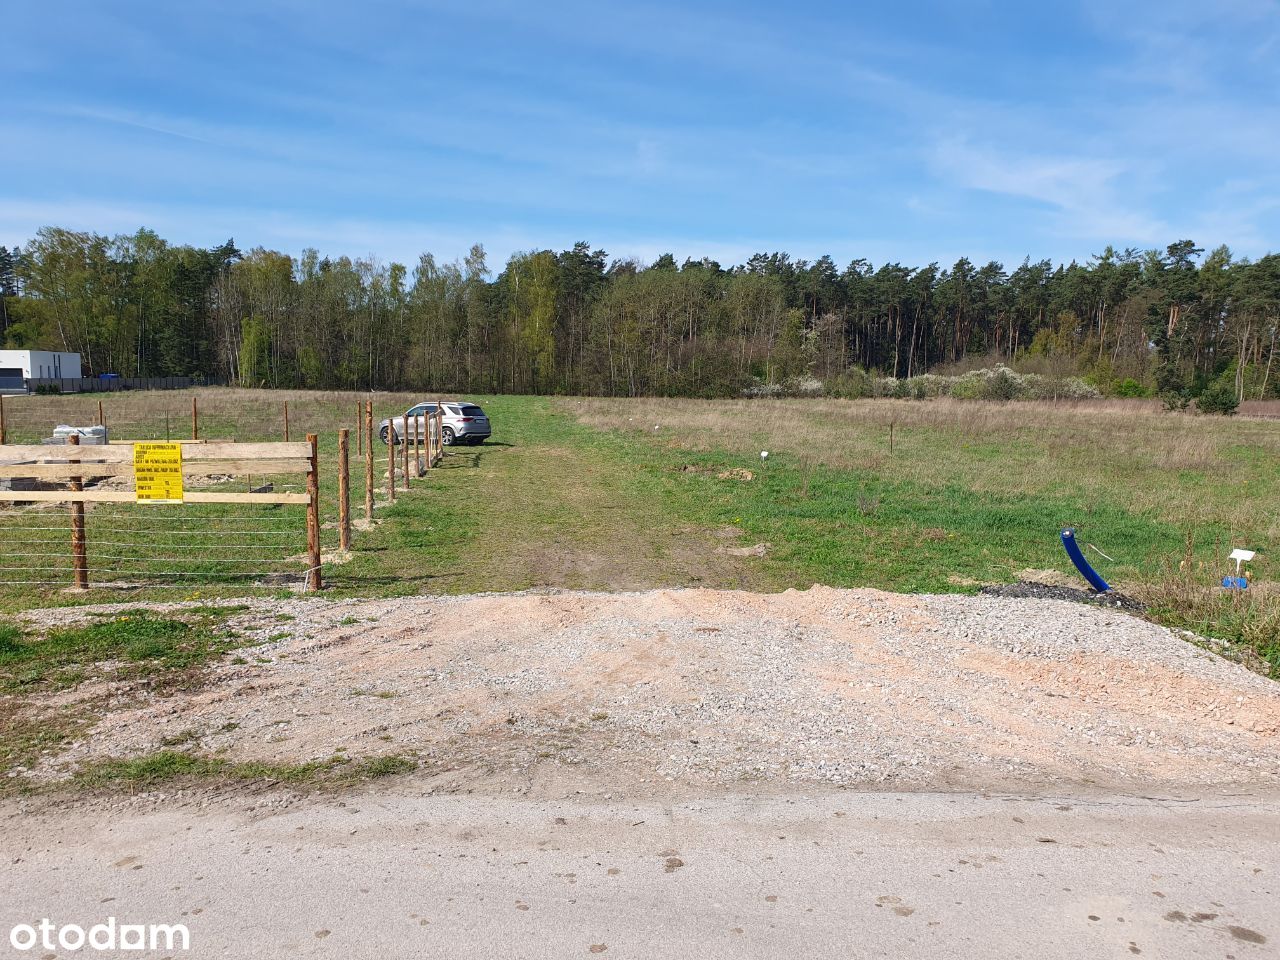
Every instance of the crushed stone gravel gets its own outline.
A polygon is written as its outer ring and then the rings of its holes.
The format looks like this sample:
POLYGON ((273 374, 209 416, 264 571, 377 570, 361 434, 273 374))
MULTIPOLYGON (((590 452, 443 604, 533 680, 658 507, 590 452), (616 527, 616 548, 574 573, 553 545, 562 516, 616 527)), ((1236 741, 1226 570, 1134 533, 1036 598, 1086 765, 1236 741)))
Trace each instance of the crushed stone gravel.
POLYGON ((1102 593, 1085 589, 1031 581, 1022 581, 1014 583, 984 586, 979 592, 984 595, 1011 598, 1036 599, 1057 599, 1140 613, 1145 612, 1146 606, 1140 601, 1114 591, 1102 593))
MULTIPOLYGON (((534 794, 651 792, 798 784, 911 789, 1011 789, 1044 792, 1066 784, 1135 791, 1231 784, 1280 785, 1280 686, 1157 626, 1112 609, 1054 599, 948 595, 925 596, 817 587, 771 595, 696 589, 614 594, 566 592, 340 601, 319 599, 255 600, 231 625, 260 642, 212 669, 204 687, 165 695, 91 682, 59 695, 64 706, 110 694, 109 707, 90 734, 31 773, 59 779, 87 760, 145 754, 175 742, 232 760, 291 764, 344 756, 411 755, 428 790, 534 794)), ((87 615, 82 611, 35 612, 43 621, 87 615)))

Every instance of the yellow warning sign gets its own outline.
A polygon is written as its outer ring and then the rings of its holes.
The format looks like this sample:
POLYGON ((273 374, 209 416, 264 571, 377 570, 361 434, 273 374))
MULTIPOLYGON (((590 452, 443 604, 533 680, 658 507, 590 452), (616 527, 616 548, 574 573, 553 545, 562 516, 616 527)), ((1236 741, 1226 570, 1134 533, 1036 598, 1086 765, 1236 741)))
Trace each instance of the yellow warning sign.
POLYGON ((140 503, 183 503, 184 494, 181 457, 181 445, 177 443, 134 443, 134 462, 136 501, 140 503))

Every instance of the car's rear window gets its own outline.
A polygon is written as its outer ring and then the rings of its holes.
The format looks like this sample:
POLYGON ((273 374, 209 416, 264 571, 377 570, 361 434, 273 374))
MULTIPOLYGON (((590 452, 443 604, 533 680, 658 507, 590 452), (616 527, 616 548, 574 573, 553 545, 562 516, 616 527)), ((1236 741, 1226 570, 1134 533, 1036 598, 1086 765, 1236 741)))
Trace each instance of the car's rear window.
POLYGON ((475 417, 484 416, 483 410, 477 406, 464 406, 460 408, 462 416, 475 417))

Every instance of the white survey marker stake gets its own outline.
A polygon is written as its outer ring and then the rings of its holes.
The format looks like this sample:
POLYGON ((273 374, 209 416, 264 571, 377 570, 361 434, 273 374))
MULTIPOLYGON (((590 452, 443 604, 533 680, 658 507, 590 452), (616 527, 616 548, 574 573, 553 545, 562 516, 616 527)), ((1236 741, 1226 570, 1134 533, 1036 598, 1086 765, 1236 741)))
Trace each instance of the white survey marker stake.
POLYGON ((1240 576, 1241 566, 1242 563, 1251 561, 1255 555, 1255 551, 1240 548, 1236 548, 1230 553, 1229 558, 1236 561, 1236 575, 1240 576))

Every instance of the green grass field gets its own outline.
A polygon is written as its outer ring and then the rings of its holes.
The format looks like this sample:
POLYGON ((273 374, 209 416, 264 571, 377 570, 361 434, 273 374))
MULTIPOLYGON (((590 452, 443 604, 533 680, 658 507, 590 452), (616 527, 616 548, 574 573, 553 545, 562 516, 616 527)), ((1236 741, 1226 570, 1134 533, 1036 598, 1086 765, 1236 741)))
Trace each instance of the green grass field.
MULTIPOLYGON (((1057 539, 1061 526, 1076 525, 1096 565, 1115 586, 1148 602, 1156 619, 1243 643, 1280 668, 1280 606, 1275 549, 1280 536, 1280 422, 1167 414, 1142 401, 1059 406, 1022 403, 797 400, 725 401, 480 397, 495 422, 493 443, 457 449, 392 505, 384 503, 385 448, 377 442, 378 505, 374 527, 356 532, 354 556, 324 569, 330 596, 481 592, 547 587, 617 590, 689 585, 768 590, 822 583, 910 591, 972 591, 985 583, 1014 581, 1027 569, 1073 573, 1057 539), (1232 545, 1260 550, 1245 597, 1227 596, 1218 585, 1232 545), (738 556, 726 551, 763 544, 764 556, 738 556)), ((76 594, 46 587, 0 586, 0 611, 55 604, 281 592, 279 583, 226 579, 211 558, 239 511, 180 508, 201 519, 186 538, 156 532, 154 514, 138 518, 138 585, 76 594), (173 561, 148 563, 148 556, 176 557, 205 576, 163 582, 173 561)), ((205 438, 280 439, 282 401, 289 399, 293 437, 320 432, 326 551, 336 548, 336 428, 355 424, 356 394, 198 390, 205 438)), ((181 436, 189 426, 189 393, 102 397, 115 437, 181 436)), ((92 421, 98 397, 34 397, 8 402, 11 435, 24 442, 46 435, 54 423, 92 421)), ((301 553, 302 522, 283 508, 261 522, 276 553, 301 553)), ((417 397, 377 395, 377 418, 405 409, 417 397)), ((353 468, 354 516, 361 517, 363 470, 353 468)))

